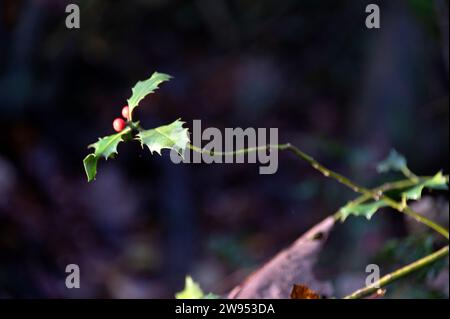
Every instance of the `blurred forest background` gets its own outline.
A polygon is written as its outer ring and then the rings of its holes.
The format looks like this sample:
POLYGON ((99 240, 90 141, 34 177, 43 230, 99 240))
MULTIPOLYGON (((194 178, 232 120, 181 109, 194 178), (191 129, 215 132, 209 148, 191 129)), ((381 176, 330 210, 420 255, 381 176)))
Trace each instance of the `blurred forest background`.
MULTIPOLYGON (((111 124, 131 94, 131 87, 157 70, 175 76, 144 102, 135 114, 147 128, 182 118, 190 125, 193 119, 201 119, 203 127, 279 127, 280 142, 291 142, 331 168, 369 187, 396 176, 376 174, 375 166, 393 147, 406 156, 410 168, 419 175, 431 175, 442 169, 448 174, 449 103, 448 0, 344 1, 283 0, 279 1, 200 0, 72 1, 81 7, 81 29, 65 28, 65 0, 4 0, 0 1, 0 245, 0 298, 22 297, 107 298, 170 298, 183 287, 185 274, 191 274, 207 292, 226 293, 253 270, 296 239, 301 234, 355 196, 351 191, 324 177, 288 153, 280 153, 279 170, 275 175, 259 175, 256 164, 174 165, 167 156, 152 156, 137 143, 122 144, 117 160, 101 161, 97 181, 88 184, 82 164, 88 145, 104 135, 113 133, 111 124), (381 29, 365 28, 365 6, 371 2, 381 5, 381 29), (72 262, 81 267, 81 289, 65 288, 65 267, 72 262)), ((433 251, 439 244, 438 238, 389 208, 375 215, 371 221, 352 217, 333 231, 316 267, 317 278, 332 282, 335 296, 340 296, 364 285, 366 264, 376 262, 384 273, 433 251)), ((386 297, 411 298, 448 297, 448 261, 391 286, 386 297)), ((448 227, 449 207, 446 193, 432 192, 413 207, 448 227)))

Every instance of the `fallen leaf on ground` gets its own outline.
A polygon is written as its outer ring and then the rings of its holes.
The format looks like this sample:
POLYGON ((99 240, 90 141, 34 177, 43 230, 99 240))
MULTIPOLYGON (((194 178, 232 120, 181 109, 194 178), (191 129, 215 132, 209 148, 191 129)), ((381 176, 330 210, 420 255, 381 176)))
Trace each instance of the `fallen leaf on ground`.
POLYGON ((293 285, 297 283, 302 283, 322 295, 332 295, 332 287, 330 283, 317 281, 313 273, 313 269, 319 254, 329 234, 335 223, 334 218, 330 216, 312 228, 299 238, 288 248, 280 252, 268 262, 245 279, 241 284, 237 286, 228 294, 228 298, 265 299, 263 298, 285 299, 289 298, 293 285))

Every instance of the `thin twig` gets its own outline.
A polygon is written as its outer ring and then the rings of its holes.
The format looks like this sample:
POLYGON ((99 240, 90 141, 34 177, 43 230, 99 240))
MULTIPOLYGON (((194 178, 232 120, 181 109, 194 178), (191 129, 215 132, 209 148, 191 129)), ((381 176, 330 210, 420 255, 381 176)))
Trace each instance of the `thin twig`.
POLYGON ((376 291, 380 288, 385 286, 391 283, 416 271, 430 265, 440 259, 448 255, 449 253, 449 246, 447 245, 439 250, 410 264, 398 269, 395 271, 384 276, 377 281, 370 285, 366 287, 360 289, 343 298, 346 299, 359 299, 371 294, 376 291))
MULTIPOLYGON (((402 189, 413 186, 417 185, 420 181, 412 180, 408 178, 408 179, 401 180, 392 182, 387 182, 379 186, 372 189, 371 190, 372 193, 375 192, 375 193, 384 192, 383 193, 388 191, 402 189)), ((372 199, 372 194, 368 194, 364 194, 348 202, 345 206, 355 206, 363 203, 371 199, 372 199)), ((341 208, 333 215, 336 220, 341 218, 342 214, 341 208)), ((432 176, 422 176, 418 179, 426 179, 432 176)))
MULTIPOLYGON (((262 151, 266 151, 272 148, 276 148, 280 150, 288 150, 292 152, 301 159, 309 163, 312 167, 320 172, 325 176, 333 179, 362 195, 349 203, 354 204, 358 204, 370 199, 379 200, 383 200, 392 208, 413 218, 417 221, 431 228, 448 239, 449 239, 449 232, 441 226, 416 212, 404 203, 399 203, 384 194, 384 192, 393 189, 399 189, 415 185, 420 181, 420 178, 408 170, 403 172, 408 179, 400 181, 387 183, 373 189, 368 189, 359 185, 346 177, 325 167, 310 156, 288 142, 287 144, 267 145, 227 152, 220 152, 207 150, 188 144, 189 148, 197 152, 212 155, 227 156, 262 151)), ((345 297, 347 299, 354 299, 361 298, 370 294, 400 278, 429 265, 449 254, 449 245, 445 247, 429 255, 384 276, 379 280, 373 284, 357 291, 345 297)), ((335 219, 339 217, 339 212, 334 215, 335 219)), ((448 175, 445 177, 448 183, 448 175)))
MULTIPOLYGON (((383 200, 392 208, 411 217, 417 221, 431 228, 449 240, 449 233, 446 229, 434 222, 416 212, 403 203, 399 203, 384 194, 382 189, 371 190, 361 186, 344 176, 327 168, 321 164, 312 157, 302 151, 298 148, 289 143, 283 144, 265 145, 233 151, 225 152, 206 150, 190 144, 187 145, 191 150, 205 154, 223 156, 228 156, 244 154, 253 152, 266 151, 275 148, 282 150, 289 150, 301 159, 307 162, 315 169, 322 173, 325 177, 329 177, 350 188, 355 192, 365 195, 368 199, 372 198, 375 200, 383 200)), ((416 181, 416 175, 410 180, 416 181)))

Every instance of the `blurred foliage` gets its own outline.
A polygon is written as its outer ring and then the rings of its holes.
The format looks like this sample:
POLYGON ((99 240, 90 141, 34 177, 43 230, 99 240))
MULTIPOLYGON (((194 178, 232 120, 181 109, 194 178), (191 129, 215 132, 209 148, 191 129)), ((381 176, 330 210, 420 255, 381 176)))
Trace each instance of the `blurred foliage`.
MULTIPOLYGON (((386 273, 423 257, 433 252, 436 248, 435 244, 436 238, 436 234, 425 233, 418 235, 411 235, 405 238, 390 240, 386 243, 374 257, 373 262, 382 266, 386 273)), ((416 272, 410 275, 404 280, 393 283, 387 289, 387 297, 396 298, 449 298, 442 290, 440 290, 430 287, 429 282, 436 278, 442 272, 448 272, 448 258, 444 258, 436 262, 432 265, 416 272)), ((448 279, 444 279, 444 285, 447 280, 447 295, 448 293, 448 279)))

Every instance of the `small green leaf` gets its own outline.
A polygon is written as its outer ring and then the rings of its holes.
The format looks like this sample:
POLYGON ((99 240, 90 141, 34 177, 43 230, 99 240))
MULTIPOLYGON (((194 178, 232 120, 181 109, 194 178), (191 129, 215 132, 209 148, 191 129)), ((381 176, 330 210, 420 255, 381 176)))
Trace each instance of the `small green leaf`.
POLYGON ((83 162, 86 174, 89 182, 95 179, 97 168, 97 164, 98 158, 94 155, 96 154, 91 153, 84 158, 83 162))
POLYGON ((404 192, 403 191, 403 195, 407 198, 405 199, 417 200, 421 198, 422 192, 424 188, 436 189, 443 190, 448 190, 447 181, 445 177, 446 176, 443 176, 442 172, 438 172, 437 174, 430 178, 426 179, 415 186, 404 192))
POLYGON ((84 166, 88 180, 88 182, 94 180, 97 172, 97 167, 98 159, 102 157, 107 159, 117 153, 117 148, 118 144, 122 141, 124 136, 132 130, 128 126, 125 129, 118 133, 101 138, 97 142, 92 144, 87 147, 94 148, 94 152, 86 156, 83 161, 84 166))
POLYGON ((175 298, 178 299, 202 299, 204 296, 204 294, 198 283, 195 282, 191 277, 192 276, 186 276, 185 281, 185 286, 183 290, 177 293, 176 292, 175 298))
POLYGON ((117 147, 120 142, 123 141, 123 136, 132 130, 128 127, 127 127, 118 133, 100 138, 97 142, 89 145, 88 148, 94 148, 94 154, 98 157, 103 156, 106 160, 113 154, 117 154, 117 147))
POLYGON ((340 209, 341 215, 340 217, 341 221, 345 221, 346 218, 351 215, 359 216, 363 216, 370 220, 370 219, 380 208, 388 206, 388 204, 383 200, 377 200, 379 201, 374 201, 369 203, 363 204, 350 204, 345 206, 340 209))
POLYGON ((141 100, 145 98, 149 94, 153 93, 159 86, 159 84, 172 78, 171 76, 163 73, 154 72, 151 77, 146 80, 137 82, 132 89, 132 96, 126 101, 128 102, 130 118, 131 118, 133 110, 137 107, 141 100))
POLYGON ((170 124, 158 127, 153 129, 142 131, 137 135, 137 139, 140 141, 142 146, 146 145, 152 153, 155 152, 161 155, 161 149, 172 149, 176 151, 181 155, 182 155, 186 147, 189 142, 189 138, 188 129, 183 127, 184 122, 180 121, 180 119, 178 119, 170 124))
POLYGON ((404 156, 397 152, 396 150, 392 149, 388 157, 377 165, 377 171, 380 173, 385 173, 391 171, 398 171, 403 172, 406 168, 407 170, 407 162, 404 156))

